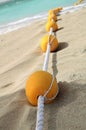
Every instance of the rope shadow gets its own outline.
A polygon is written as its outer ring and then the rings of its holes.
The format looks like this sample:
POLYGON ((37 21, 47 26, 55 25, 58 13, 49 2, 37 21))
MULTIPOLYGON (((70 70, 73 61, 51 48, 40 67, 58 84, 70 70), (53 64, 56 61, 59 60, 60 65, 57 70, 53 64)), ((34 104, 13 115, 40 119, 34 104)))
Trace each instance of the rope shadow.
POLYGON ((53 53, 52 58, 52 68, 54 76, 55 78, 58 72, 57 65, 57 54, 55 53, 53 53))
POLYGON ((55 21, 57 22, 61 20, 63 19, 60 18, 55 21))
POLYGON ((10 83, 9 83, 5 85, 1 86, 1 88, 6 88, 12 85, 13 83, 14 82, 10 83))
MULTIPOLYGON (((58 115, 59 109, 70 104, 76 100, 78 98, 79 94, 79 92, 83 89, 81 88, 85 88, 85 84, 81 85, 83 84, 78 84, 74 82, 76 81, 68 83, 66 82, 59 82, 58 85, 60 87, 60 91, 58 95, 54 101, 53 100, 53 105, 52 103, 47 105, 46 105, 45 109, 47 114, 46 119, 46 120, 48 124, 48 129, 46 130, 57 130, 57 118, 59 118, 58 115)), ((84 89, 83 90, 84 92, 84 89)))
POLYGON ((59 31, 63 29, 64 29, 64 27, 60 27, 60 29, 59 27, 57 31, 59 31))
POLYGON ((59 21, 63 19, 60 18, 56 21, 59 21))
POLYGON ((63 29, 65 28, 63 27, 61 27, 56 30, 52 32, 56 33, 58 31, 62 30, 63 29))

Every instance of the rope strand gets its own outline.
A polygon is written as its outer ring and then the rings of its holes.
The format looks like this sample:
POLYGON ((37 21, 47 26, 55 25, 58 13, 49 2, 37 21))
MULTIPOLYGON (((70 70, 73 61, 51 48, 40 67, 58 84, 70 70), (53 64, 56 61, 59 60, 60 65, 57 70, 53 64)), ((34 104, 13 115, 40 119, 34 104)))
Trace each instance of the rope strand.
POLYGON ((44 97, 43 96, 39 96, 38 99, 38 104, 37 117, 36 130, 43 130, 44 118, 44 97))

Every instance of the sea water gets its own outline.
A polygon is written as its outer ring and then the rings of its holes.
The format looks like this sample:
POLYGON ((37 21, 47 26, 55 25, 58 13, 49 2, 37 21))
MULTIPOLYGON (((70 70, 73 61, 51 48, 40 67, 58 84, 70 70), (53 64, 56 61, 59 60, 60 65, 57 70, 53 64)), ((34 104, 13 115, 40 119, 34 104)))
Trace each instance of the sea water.
POLYGON ((77 1, 75 0, 0 0, 0 34, 4 33, 5 32, 11 31, 12 29, 16 29, 22 27, 20 26, 25 26, 25 25, 30 23, 34 20, 46 17, 48 10, 53 9, 51 8, 62 7, 66 7, 72 5, 77 1))

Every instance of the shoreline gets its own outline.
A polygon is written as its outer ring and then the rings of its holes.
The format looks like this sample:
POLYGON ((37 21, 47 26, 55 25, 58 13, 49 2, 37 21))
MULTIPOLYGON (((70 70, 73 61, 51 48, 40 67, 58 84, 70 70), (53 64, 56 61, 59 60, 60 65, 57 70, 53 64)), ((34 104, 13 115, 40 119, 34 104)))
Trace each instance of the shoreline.
MULTIPOLYGON (((14 31, 24 27, 28 26, 37 21, 44 20, 42 19, 47 19, 47 15, 48 15, 46 12, 45 14, 41 14, 40 16, 40 14, 32 17, 21 19, 23 20, 19 20, 5 25, 1 25, 0 28, 0 35, 6 34, 6 33, 14 31)), ((78 10, 79 9, 84 8, 82 7, 86 7, 86 1, 85 3, 81 3, 78 5, 72 6, 64 7, 60 14, 70 13, 78 10)))

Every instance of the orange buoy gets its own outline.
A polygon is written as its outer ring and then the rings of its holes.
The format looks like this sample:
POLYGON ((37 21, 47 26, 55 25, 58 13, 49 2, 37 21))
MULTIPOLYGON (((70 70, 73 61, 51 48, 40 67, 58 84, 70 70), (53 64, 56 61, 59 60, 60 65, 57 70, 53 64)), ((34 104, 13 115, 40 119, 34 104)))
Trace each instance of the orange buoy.
POLYGON ((58 26, 56 22, 54 21, 48 21, 46 24, 46 31, 49 32, 51 27, 53 28, 53 31, 57 31, 58 30, 58 26))
POLYGON ((57 21, 57 16, 53 13, 48 16, 48 21, 52 20, 57 21))
MULTIPOLYGON (((50 36, 51 47, 50 45, 50 50, 51 52, 55 51, 58 47, 58 42, 57 38, 53 35, 50 36)), ((49 36, 47 33, 41 40, 40 45, 41 48, 43 52, 46 52, 47 48, 47 47, 49 36)))
POLYGON ((57 15, 63 8, 62 7, 58 7, 58 8, 53 9, 53 12, 57 15))
POLYGON ((53 10, 49 10, 48 14, 51 15, 51 14, 55 14, 53 10))
POLYGON ((48 13, 49 15, 53 14, 57 15, 59 11, 60 12, 63 8, 61 7, 56 8, 51 10, 50 9, 48 13))
POLYGON ((56 8, 52 10, 54 11, 53 12, 57 15, 59 11, 59 10, 60 9, 56 8))
MULTIPOLYGON (((52 80, 52 76, 49 72, 43 71, 38 71, 34 72, 33 74, 31 74, 26 83, 26 95, 28 100, 32 105, 36 106, 38 101, 38 97, 42 95, 42 97, 49 88, 51 84, 52 80)), ((52 83, 52 87, 51 90, 49 92, 46 97, 49 98, 53 98, 58 92, 58 87, 57 82, 55 77, 53 84, 52 83)), ((49 101, 44 102, 46 103, 50 103, 52 101, 47 100, 49 101)))
POLYGON ((60 11, 64 8, 61 7, 59 7, 59 11, 60 11))

